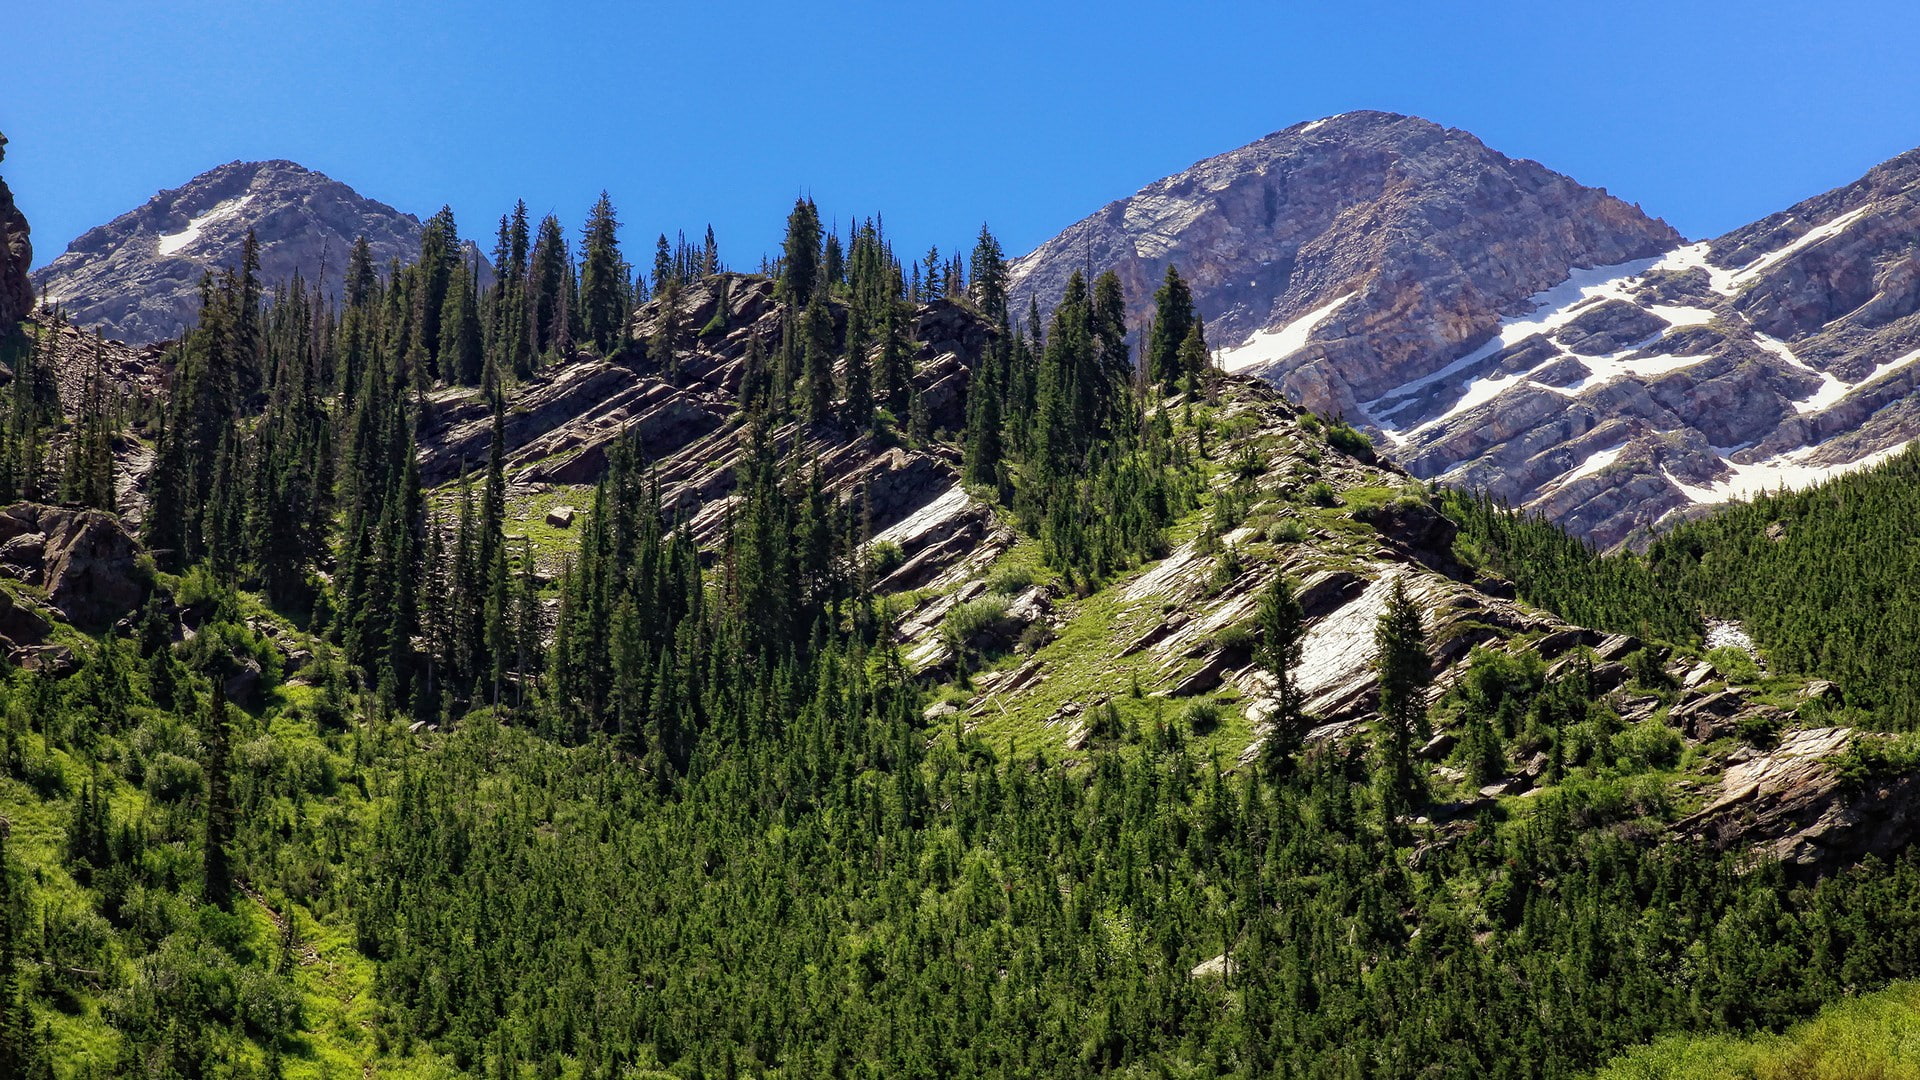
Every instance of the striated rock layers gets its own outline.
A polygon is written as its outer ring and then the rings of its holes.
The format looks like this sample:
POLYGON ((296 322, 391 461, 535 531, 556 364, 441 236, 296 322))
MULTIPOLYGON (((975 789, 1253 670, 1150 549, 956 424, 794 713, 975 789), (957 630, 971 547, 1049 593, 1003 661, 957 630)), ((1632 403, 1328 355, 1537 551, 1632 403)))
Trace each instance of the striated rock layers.
POLYGON ((1678 233, 1637 208, 1530 162, 1507 158, 1468 133, 1417 118, 1378 112, 1355 112, 1292 127, 1154 183, 1069 228, 1014 264, 1013 295, 1035 294, 1044 306, 1058 299, 1071 272, 1086 265, 1118 272, 1139 320, 1151 310, 1151 298, 1170 262, 1189 278, 1213 345, 1233 345, 1324 311, 1329 331, 1315 335, 1315 356, 1274 366, 1266 373, 1309 409, 1344 414, 1472 349, 1533 294, 1565 279, 1570 270, 1659 254, 1679 242, 1678 233))
POLYGON ((1854 182, 1710 241, 1691 244, 1635 208, 1532 163, 1507 159, 1467 134, 1388 113, 1351 113, 1294 127, 1160 181, 1082 221, 1016 263, 1015 288, 1052 301, 1073 269, 1114 267, 1131 288, 1137 319, 1169 262, 1189 278, 1221 366, 1264 376, 1312 409, 1360 424, 1415 475, 1488 492, 1551 517, 1604 547, 1643 541, 1658 525, 1722 501, 1809 483, 1882 460, 1920 433, 1920 150, 1888 161, 1854 182))
POLYGON ((179 336, 198 311, 200 280, 207 271, 236 266, 249 228, 257 234, 262 279, 269 287, 289 281, 297 272, 306 282, 322 282, 332 296, 339 296, 348 257, 356 237, 366 236, 376 265, 417 257, 422 224, 416 217, 360 195, 345 184, 288 160, 233 162, 205 172, 180 187, 159 192, 141 206, 74 239, 65 253, 33 276, 45 303, 58 303, 76 324, 139 345, 179 336))

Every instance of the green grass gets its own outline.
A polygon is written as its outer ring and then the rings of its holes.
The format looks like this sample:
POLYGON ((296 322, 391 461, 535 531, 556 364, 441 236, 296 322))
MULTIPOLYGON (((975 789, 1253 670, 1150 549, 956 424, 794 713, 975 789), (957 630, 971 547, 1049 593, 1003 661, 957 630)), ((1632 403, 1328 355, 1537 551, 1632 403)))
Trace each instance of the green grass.
POLYGON ((1672 1036, 1623 1053, 1594 1074, 1595 1080, 1888 1080, 1920 1080, 1920 982, 1904 982, 1879 992, 1830 1004, 1815 1017, 1780 1034, 1740 1038, 1728 1036, 1672 1036))

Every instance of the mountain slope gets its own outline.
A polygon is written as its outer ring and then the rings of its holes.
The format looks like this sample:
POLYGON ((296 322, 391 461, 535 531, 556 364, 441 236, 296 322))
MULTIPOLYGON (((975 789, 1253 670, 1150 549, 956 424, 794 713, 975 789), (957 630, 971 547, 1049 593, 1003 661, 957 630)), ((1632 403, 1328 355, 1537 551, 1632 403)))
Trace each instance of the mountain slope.
POLYGON ((32 275, 45 303, 60 303, 73 323, 137 345, 177 337, 191 321, 199 304, 198 287, 204 272, 237 265, 248 229, 254 230, 260 245, 261 279, 270 285, 284 283, 297 272, 309 283, 323 282, 330 296, 339 297, 348 256, 356 237, 366 236, 377 268, 394 258, 409 260, 418 254, 422 223, 418 218, 361 195, 343 183, 287 160, 232 162, 207 171, 179 187, 159 192, 143 205, 79 236, 59 258, 32 275))
POLYGON ((1710 241, 1691 244, 1626 205, 1527 162, 1511 162, 1467 135, 1404 116, 1353 113, 1297 126, 1163 180, 1070 228, 1016 264, 1016 287, 1050 300, 1072 268, 1117 266, 1140 300, 1169 261, 1189 278, 1221 365, 1266 376, 1313 409, 1362 425, 1411 471, 1537 510, 1602 546, 1643 542, 1653 527, 1777 486, 1797 487, 1881 460, 1920 432, 1920 251, 1920 150, 1888 161, 1859 180, 1710 241))
POLYGON ((1169 262, 1189 278, 1214 347, 1247 345, 1230 366, 1256 366, 1311 410, 1358 415, 1358 405, 1428 373, 1474 346, 1533 293, 1562 281, 1572 269, 1650 256, 1677 244, 1678 234, 1639 209, 1528 161, 1506 158, 1467 133, 1417 118, 1378 112, 1354 112, 1292 127, 1150 185, 1062 232, 1013 265, 1011 293, 1036 295, 1044 307, 1058 298, 1069 274, 1090 262, 1096 272, 1114 268, 1129 292, 1136 321, 1150 310, 1151 297, 1169 262), (1311 342, 1310 358, 1289 353, 1311 342))
POLYGON ((1920 260, 1913 238, 1920 229, 1920 150, 1883 163, 1857 181, 1711 241, 1678 247, 1656 258, 1584 271, 1535 298, 1534 309, 1503 324, 1496 336, 1448 369, 1367 403, 1365 416, 1412 470, 1532 507, 1604 545, 1643 540, 1648 529, 1724 501, 1784 487, 1796 488, 1883 460, 1920 433, 1920 260))

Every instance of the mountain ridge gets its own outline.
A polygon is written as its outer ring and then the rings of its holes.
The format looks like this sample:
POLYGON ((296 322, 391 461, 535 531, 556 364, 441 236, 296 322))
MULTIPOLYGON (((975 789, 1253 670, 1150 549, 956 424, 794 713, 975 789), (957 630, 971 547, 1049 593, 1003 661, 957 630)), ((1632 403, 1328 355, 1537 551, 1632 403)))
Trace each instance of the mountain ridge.
POLYGON ((206 170, 179 186, 161 190, 137 207, 77 236, 62 255, 32 274, 44 304, 59 304, 75 324, 100 329, 110 337, 138 345, 179 336, 197 309, 199 281, 206 272, 236 266, 249 228, 259 238, 262 281, 278 285, 298 275, 338 300, 352 243, 364 234, 377 267, 393 259, 409 260, 417 254, 423 220, 363 194, 328 175, 285 158, 257 161, 235 160, 206 170))

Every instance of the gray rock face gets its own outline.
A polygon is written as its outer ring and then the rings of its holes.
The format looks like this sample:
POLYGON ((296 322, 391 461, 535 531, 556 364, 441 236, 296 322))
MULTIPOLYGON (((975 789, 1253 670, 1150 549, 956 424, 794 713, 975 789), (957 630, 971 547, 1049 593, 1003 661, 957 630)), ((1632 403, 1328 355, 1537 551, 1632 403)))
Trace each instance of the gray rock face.
POLYGON ((362 196, 344 184, 287 160, 260 162, 234 162, 209 170, 180 187, 160 192, 139 207, 78 237, 58 259, 32 276, 46 304, 60 303, 74 323, 138 345, 179 336, 198 311, 200 278, 208 271, 237 266, 248 229, 254 230, 260 246, 261 280, 269 287, 286 282, 297 272, 308 282, 322 281, 331 296, 339 297, 348 256, 356 237, 366 236, 377 268, 391 258, 416 258, 422 225, 418 218, 362 196))
POLYGON ((1567 283, 1543 294, 1455 368, 1363 403, 1361 416, 1416 475, 1480 489, 1544 513, 1603 546, 1638 543, 1663 522, 1696 514, 1716 503, 1783 487, 1800 487, 1877 462, 1920 433, 1920 150, 1877 166, 1860 180, 1708 242, 1677 247, 1661 256, 1578 273, 1567 283))
MULTIPOLYGON (((32 311, 34 300, 33 286, 28 274, 32 261, 32 251, 27 221, 15 204, 12 194, 4 182, 0 180, 0 332, 8 328, 32 311)), ((0 134, 0 160, 4 160, 6 137, 0 134)))
POLYGON ((1316 412, 1356 414, 1358 405, 1432 372, 1475 346, 1531 295, 1563 280, 1572 269, 1654 255, 1677 244, 1677 233, 1628 204, 1527 161, 1506 158, 1467 133, 1412 117, 1376 112, 1356 112, 1293 127, 1164 179, 1074 225, 1013 265, 1012 294, 1035 294, 1043 306, 1057 300, 1075 269, 1116 270, 1128 292, 1134 320, 1143 320, 1169 262, 1190 280, 1212 345, 1235 346, 1337 304, 1310 334, 1311 347, 1263 366, 1262 372, 1316 412))
POLYGON ((1656 526, 1729 499, 1810 483, 1884 458, 1920 432, 1920 150, 1886 162, 1857 181, 1708 242, 1691 245, 1635 208, 1529 162, 1506 159, 1465 133, 1386 113, 1352 113, 1294 127, 1160 181, 1084 220, 1015 264, 1014 291, 1054 300, 1075 268, 1117 269, 1141 319, 1169 261, 1188 277, 1222 366, 1265 376, 1311 409, 1354 421, 1417 476, 1482 490, 1540 512, 1604 547, 1643 542, 1656 526))
POLYGON ((136 559, 141 549, 116 516, 93 510, 79 510, 22 502, 0 511, 0 574, 43 589, 53 607, 74 624, 90 630, 100 629, 134 610, 146 597, 148 582, 136 559))

